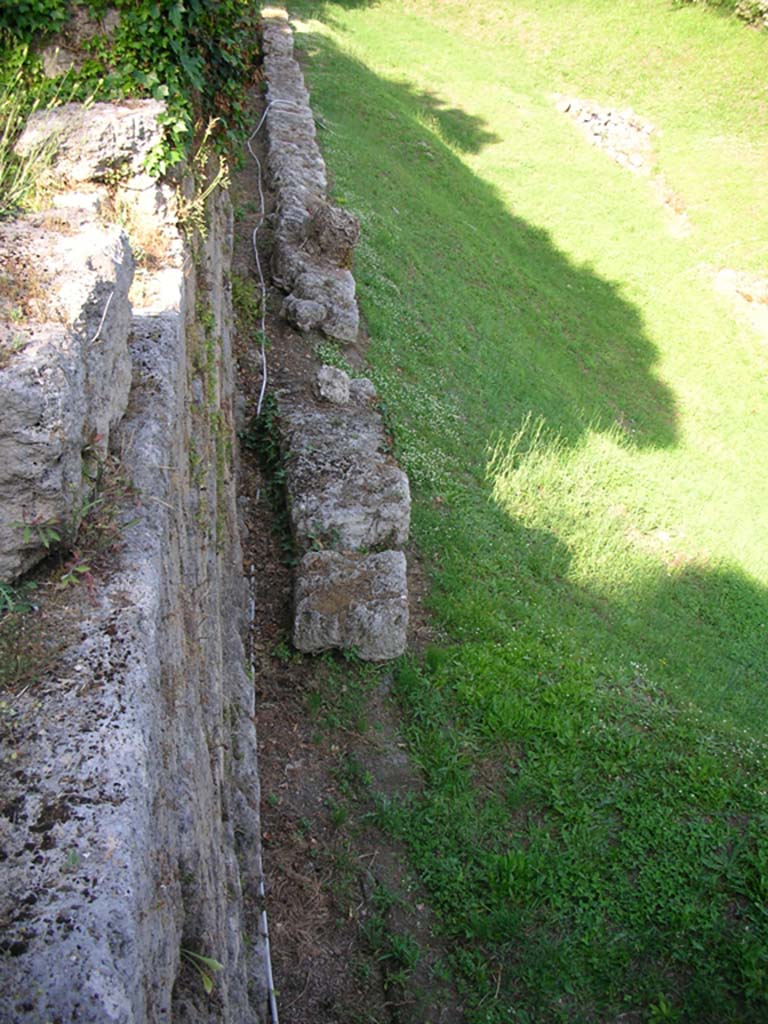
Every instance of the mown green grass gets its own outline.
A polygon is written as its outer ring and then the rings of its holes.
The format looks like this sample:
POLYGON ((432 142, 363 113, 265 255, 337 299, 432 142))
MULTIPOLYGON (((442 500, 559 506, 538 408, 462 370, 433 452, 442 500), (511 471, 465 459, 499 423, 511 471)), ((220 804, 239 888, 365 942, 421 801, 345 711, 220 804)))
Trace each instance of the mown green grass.
POLYGON ((766 256, 768 201, 758 171, 765 163, 767 37, 706 11, 661 2, 384 3, 293 4, 336 197, 361 215, 364 240, 354 269, 372 339, 368 356, 414 489, 413 535, 431 570, 431 609, 446 642, 400 672, 399 689, 413 751, 426 772, 423 798, 381 811, 383 820, 405 840, 456 945, 454 964, 474 1020, 764 1020, 768 1012, 764 763, 767 599, 766 345, 712 289, 714 272, 725 266, 756 272, 766 256), (554 103, 555 92, 633 108, 658 126, 657 169, 685 202, 693 232, 680 239, 646 179, 632 176, 587 145, 554 103))

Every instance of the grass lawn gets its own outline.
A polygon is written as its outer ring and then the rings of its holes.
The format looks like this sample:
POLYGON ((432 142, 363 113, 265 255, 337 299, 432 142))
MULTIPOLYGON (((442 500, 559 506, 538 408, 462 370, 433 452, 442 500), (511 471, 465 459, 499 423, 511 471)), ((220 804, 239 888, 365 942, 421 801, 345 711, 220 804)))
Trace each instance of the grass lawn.
POLYGON ((469 1021, 763 1021, 768 1019, 768 803, 765 792, 768 459, 768 344, 713 285, 722 268, 758 274, 768 257, 768 36, 706 10, 661 2, 388 0, 350 3, 292 3, 336 200, 360 214, 364 234, 355 269, 371 340, 369 360, 414 489, 413 535, 430 569, 432 611, 444 643, 399 668, 398 689, 414 758, 424 767, 424 790, 417 800, 380 805, 381 821, 405 840, 455 949, 452 968, 466 995, 469 1021), (685 206, 691 232, 681 238, 647 177, 633 175, 587 144, 574 124, 556 108, 556 93, 633 109, 654 124, 656 170, 685 206))

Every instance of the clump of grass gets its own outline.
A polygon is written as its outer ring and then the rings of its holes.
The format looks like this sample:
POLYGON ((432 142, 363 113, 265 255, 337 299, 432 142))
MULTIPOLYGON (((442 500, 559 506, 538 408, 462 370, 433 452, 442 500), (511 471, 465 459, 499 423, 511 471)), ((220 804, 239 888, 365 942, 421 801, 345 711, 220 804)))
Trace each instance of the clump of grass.
POLYGON ((31 148, 21 157, 14 152, 14 145, 28 117, 39 108, 39 102, 33 100, 31 104, 22 72, 18 70, 0 84, 0 220, 39 206, 52 185, 48 172, 55 147, 55 139, 49 138, 31 148))
POLYGON ((258 285, 253 277, 233 272, 231 282, 232 298, 238 331, 243 337, 256 342, 261 341, 261 318, 262 296, 258 285))
POLYGON ((286 564, 294 564, 296 557, 291 530, 285 491, 285 468, 284 457, 280 443, 277 403, 273 394, 268 393, 260 416, 253 416, 243 432, 239 435, 239 439, 244 448, 253 453, 259 461, 265 480, 265 486, 273 515, 273 531, 279 539, 283 558, 286 564))
POLYGON ((133 198, 125 195, 118 184, 113 187, 107 201, 102 204, 100 211, 102 219, 106 222, 118 224, 127 233, 138 269, 152 273, 166 265, 170 254, 171 244, 167 229, 157 223, 157 218, 146 218, 138 208, 133 198))
POLYGON ((27 343, 27 340, 20 332, 9 331, 9 337, 5 337, 5 331, 0 336, 0 371, 8 365, 15 354, 23 350, 27 343))

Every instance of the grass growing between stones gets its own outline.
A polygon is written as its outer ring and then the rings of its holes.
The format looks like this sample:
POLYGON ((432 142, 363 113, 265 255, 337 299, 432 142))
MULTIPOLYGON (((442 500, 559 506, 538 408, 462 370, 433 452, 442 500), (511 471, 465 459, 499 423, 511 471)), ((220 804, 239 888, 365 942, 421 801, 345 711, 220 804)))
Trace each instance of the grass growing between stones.
POLYGON ((454 946, 453 969, 466 994, 469 1021, 761 1021, 768 1015, 768 845, 765 838, 766 630, 766 343, 712 287, 719 269, 758 272, 765 262, 768 198, 762 185, 768 37, 704 10, 657 3, 383 3, 295 4, 320 136, 338 199, 360 214, 364 234, 354 270, 371 336, 368 358, 414 490, 413 534, 431 570, 431 609, 445 643, 399 669, 398 689, 412 751, 425 776, 422 794, 380 804, 379 819, 405 843, 454 946), (655 170, 689 217, 690 233, 683 237, 650 178, 632 175, 588 144, 556 105, 556 92, 633 110, 654 124, 655 170))

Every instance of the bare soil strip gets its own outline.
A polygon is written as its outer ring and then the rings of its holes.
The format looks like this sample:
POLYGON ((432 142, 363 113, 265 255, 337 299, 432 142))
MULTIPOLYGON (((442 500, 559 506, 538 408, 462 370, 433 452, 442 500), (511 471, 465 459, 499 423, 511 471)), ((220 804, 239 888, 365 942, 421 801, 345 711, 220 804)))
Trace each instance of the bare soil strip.
MULTIPOLYGON (((312 1021, 383 1024, 451 1024, 462 1019, 459 1001, 447 982, 437 979, 445 955, 426 901, 407 872, 405 852, 366 821, 375 791, 393 795, 420 787, 418 772, 410 765, 398 735, 397 711, 388 691, 390 676, 385 670, 376 689, 367 696, 364 732, 322 713, 334 696, 327 690, 348 672, 352 688, 355 669, 339 658, 304 658, 291 649, 292 572, 287 531, 262 461, 244 445, 241 455, 241 502, 246 570, 252 567, 256 608, 252 645, 256 689, 262 799, 263 850, 273 965, 280 1017, 283 1024, 307 1024, 312 1021), (418 952, 414 963, 401 964, 388 944, 392 936, 409 936, 418 952)), ((270 284, 267 316, 269 391, 312 379, 319 365, 310 335, 298 335, 277 316, 283 297, 270 284)), ((234 177, 235 235, 234 279, 253 280, 252 231, 258 219, 258 184, 256 166, 250 159, 234 177)), ((239 390, 245 401, 244 418, 248 435, 261 384, 259 352, 252 334, 243 323, 238 330, 239 390)), ((424 585, 416 556, 410 552, 411 643, 421 647, 431 632, 420 606, 424 585)), ((258 236, 262 267, 269 267, 271 194, 266 188, 267 219, 258 236)), ((355 365, 363 365, 363 351, 350 347, 346 357, 355 365)), ((254 89, 253 124, 261 117, 261 99, 254 89)), ((259 135, 253 148, 263 157, 263 139, 259 135)))

